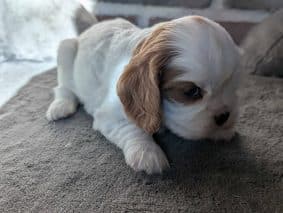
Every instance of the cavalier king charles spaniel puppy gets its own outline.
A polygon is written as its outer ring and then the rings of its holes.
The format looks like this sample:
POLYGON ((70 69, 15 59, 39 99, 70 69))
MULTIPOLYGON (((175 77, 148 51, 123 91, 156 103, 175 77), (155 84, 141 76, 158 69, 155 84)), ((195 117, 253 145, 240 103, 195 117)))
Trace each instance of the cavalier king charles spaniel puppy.
POLYGON ((154 141, 152 135, 158 132, 161 127, 166 127, 177 135, 186 139, 200 139, 205 138, 219 140, 230 140, 234 134, 233 128, 237 117, 237 97, 236 92, 238 84, 239 70, 237 69, 239 62, 239 50, 227 32, 218 24, 206 18, 198 16, 189 16, 161 23, 149 28, 141 29, 127 21, 122 19, 106 21, 96 24, 82 34, 77 38, 65 40, 61 43, 58 52, 58 85, 55 89, 55 98, 49 107, 46 116, 48 120, 53 121, 70 116, 75 113, 79 103, 83 104, 86 111, 93 116, 93 128, 99 131, 110 141, 118 146, 123 152, 127 164, 136 171, 144 171, 149 174, 160 173, 169 166, 166 156, 162 150, 154 141))

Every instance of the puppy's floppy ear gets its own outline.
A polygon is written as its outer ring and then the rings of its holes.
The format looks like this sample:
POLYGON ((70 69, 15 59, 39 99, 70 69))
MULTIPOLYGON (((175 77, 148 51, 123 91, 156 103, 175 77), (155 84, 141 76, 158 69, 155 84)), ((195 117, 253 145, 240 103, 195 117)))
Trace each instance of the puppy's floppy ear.
POLYGON ((143 129, 150 134, 157 132, 160 127, 162 118, 161 105, 161 97, 159 88, 160 78, 164 69, 165 69, 172 54, 172 51, 169 44, 170 25, 168 23, 159 26, 145 39, 141 42, 138 45, 134 51, 132 58, 126 67, 117 84, 117 91, 127 116, 135 122, 137 126, 143 129))

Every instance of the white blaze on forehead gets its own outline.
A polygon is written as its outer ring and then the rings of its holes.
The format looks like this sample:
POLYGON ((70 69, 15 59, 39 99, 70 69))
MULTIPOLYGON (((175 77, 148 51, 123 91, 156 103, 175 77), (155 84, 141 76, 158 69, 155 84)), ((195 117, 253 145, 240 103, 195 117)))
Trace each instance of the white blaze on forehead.
POLYGON ((178 52, 178 55, 172 59, 170 66, 179 69, 184 72, 182 76, 179 76, 180 80, 185 80, 192 81, 202 86, 209 87, 212 89, 222 85, 231 75, 234 72, 238 62, 238 54, 236 46, 227 32, 218 24, 207 19, 199 17, 187 17, 178 19, 174 22, 176 23, 173 29, 172 36, 173 41, 175 47, 178 52))

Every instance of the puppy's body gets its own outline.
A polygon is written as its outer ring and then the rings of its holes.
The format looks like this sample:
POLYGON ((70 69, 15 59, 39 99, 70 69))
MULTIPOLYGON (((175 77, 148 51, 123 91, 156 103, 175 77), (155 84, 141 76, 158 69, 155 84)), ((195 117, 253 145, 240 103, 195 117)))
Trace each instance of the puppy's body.
POLYGON ((61 43, 58 53, 58 86, 55 90, 55 99, 47 111, 47 119, 56 120, 73 114, 76 110, 78 102, 82 103, 88 113, 94 117, 93 128, 98 130, 119 147, 123 150, 127 164, 137 171, 143 170, 149 173, 161 172, 168 166, 168 162, 162 150, 153 140, 151 135, 164 125, 182 137, 195 139, 202 138, 230 138, 236 114, 236 80, 237 50, 228 34, 218 25, 206 19, 198 17, 187 17, 164 23, 146 29, 140 29, 127 21, 120 19, 99 23, 84 33, 77 39, 66 40, 61 43), (223 111, 229 110, 230 119, 224 118, 223 111), (214 124, 217 117, 218 125, 214 124), (217 53, 209 52, 213 50, 217 53))
POLYGON ((126 21, 121 19, 117 19, 113 21, 106 21, 93 27, 81 36, 78 40, 79 45, 74 66, 74 83, 75 93, 84 105, 87 112, 93 115, 111 105, 116 107, 115 111, 118 116, 123 116, 123 109, 116 92, 117 82, 123 71, 125 66, 129 63, 133 50, 139 41, 143 39, 149 32, 149 30, 145 30, 143 31, 126 21))

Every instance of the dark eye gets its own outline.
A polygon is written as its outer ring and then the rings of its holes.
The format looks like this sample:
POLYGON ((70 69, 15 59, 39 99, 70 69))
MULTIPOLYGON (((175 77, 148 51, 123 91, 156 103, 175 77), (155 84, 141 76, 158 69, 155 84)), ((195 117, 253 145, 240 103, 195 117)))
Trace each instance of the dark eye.
POLYGON ((200 88, 196 86, 193 86, 191 89, 184 92, 184 95, 188 98, 195 100, 202 98, 202 93, 200 88))

